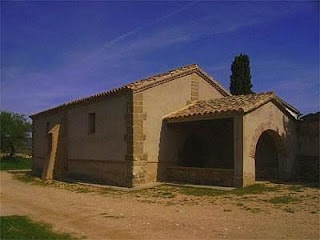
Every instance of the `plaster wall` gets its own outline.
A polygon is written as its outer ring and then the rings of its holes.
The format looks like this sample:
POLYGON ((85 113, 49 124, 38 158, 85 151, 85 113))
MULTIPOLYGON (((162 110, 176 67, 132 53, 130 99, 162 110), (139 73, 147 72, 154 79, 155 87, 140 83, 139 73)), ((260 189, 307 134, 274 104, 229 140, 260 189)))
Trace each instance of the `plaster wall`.
POLYGON ((159 150, 160 140, 162 132, 162 125, 163 117, 168 114, 181 108, 187 105, 191 99, 191 75, 186 76, 147 90, 143 92, 143 96, 144 104, 143 102, 144 112, 148 115, 144 123, 144 131, 146 138, 144 142, 144 152, 148 155, 147 168, 147 182, 156 181, 159 154, 159 150))
POLYGON ((59 124, 63 122, 65 115, 65 113, 66 112, 62 111, 57 113, 40 117, 35 119, 33 119, 33 157, 32 170, 33 174, 37 175, 41 175, 45 162, 45 160, 49 155, 48 149, 49 145, 48 138, 48 132, 55 124, 59 124))
POLYGON ((294 119, 285 114, 272 102, 268 102, 268 103, 251 112, 244 115, 243 120, 243 164, 242 168, 243 180, 243 186, 254 184, 255 180, 255 152, 257 143, 262 133, 267 130, 273 130, 279 137, 280 141, 277 143, 278 147, 281 151, 281 157, 279 157, 279 169, 281 178, 286 178, 290 176, 294 170, 295 158, 297 149, 296 128, 296 123, 294 119))
POLYGON ((68 122, 68 175, 70 178, 105 184, 124 186, 130 185, 127 172, 127 165, 126 161, 127 149, 127 142, 126 138, 127 130, 127 111, 128 97, 124 95, 110 97, 100 101, 85 105, 76 106, 68 110, 67 114, 68 122), (95 129, 95 133, 89 133, 88 120, 89 113, 95 113, 96 124, 95 129))
POLYGON ((207 100, 219 98, 223 97, 221 93, 216 90, 211 84, 206 81, 203 80, 199 75, 194 73, 192 76, 193 79, 199 81, 199 100, 207 100))
POLYGON ((59 149, 63 149, 59 157, 63 163, 62 167, 65 171, 63 177, 66 177, 94 182, 104 183, 125 186, 130 185, 130 180, 127 173, 128 172, 126 159, 127 151, 127 138, 126 138, 128 123, 128 95, 118 95, 94 102, 76 105, 66 110, 48 115, 39 115, 33 122, 34 126, 33 173, 39 175, 42 173, 45 161, 48 156, 48 137, 46 132, 47 124, 49 122, 49 129, 57 123, 63 123, 63 132, 61 140, 59 140, 59 149), (95 133, 89 133, 89 128, 88 117, 89 113, 96 113, 95 133))
POLYGON ((75 106, 75 107, 69 109, 67 113, 68 123, 68 159, 108 161, 125 161, 125 157, 127 152, 126 138, 125 138, 127 131, 127 122, 126 118, 127 108, 127 97, 123 95, 107 98, 104 100, 86 105, 75 106), (88 117, 89 113, 96 113, 96 122, 95 133, 89 133, 88 126, 88 117))

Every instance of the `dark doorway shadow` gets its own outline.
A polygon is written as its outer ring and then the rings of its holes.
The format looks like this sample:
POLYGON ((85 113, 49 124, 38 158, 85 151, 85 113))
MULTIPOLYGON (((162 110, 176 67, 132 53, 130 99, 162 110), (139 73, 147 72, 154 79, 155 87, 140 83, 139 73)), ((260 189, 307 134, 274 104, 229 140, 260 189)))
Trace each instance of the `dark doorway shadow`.
POLYGON ((203 167, 204 162, 203 155, 203 146, 201 140, 194 134, 190 134, 186 139, 183 146, 182 157, 182 165, 185 167, 203 167))

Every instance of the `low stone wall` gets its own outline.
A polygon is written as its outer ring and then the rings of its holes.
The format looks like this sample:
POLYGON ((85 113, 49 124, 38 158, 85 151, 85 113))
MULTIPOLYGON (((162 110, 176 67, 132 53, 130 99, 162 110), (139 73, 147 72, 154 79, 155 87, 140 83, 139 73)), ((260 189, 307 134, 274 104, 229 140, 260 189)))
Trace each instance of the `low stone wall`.
POLYGON ((234 173, 233 169, 224 169, 202 168, 187 167, 171 166, 167 166, 167 176, 166 178, 168 182, 190 183, 193 184, 211 185, 224 186, 234 186, 234 173))
POLYGON ((127 187, 130 185, 127 175, 128 175, 127 170, 127 163, 123 161, 120 161, 84 160, 68 159, 68 178, 76 180, 81 180, 87 182, 103 184, 120 186, 127 187))
POLYGON ((298 165, 297 170, 298 180, 305 182, 318 182, 318 184, 320 180, 319 175, 319 168, 320 166, 319 161, 319 157, 317 156, 313 156, 299 155, 298 158, 298 165))

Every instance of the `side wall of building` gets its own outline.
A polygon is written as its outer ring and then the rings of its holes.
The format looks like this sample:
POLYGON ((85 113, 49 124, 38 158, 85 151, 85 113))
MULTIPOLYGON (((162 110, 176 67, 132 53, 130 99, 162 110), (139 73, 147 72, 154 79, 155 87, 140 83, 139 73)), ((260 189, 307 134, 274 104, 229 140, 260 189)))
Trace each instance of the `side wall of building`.
POLYGON ((48 115, 43 116, 33 119, 33 143, 32 150, 33 160, 32 169, 32 173, 39 176, 41 175, 45 164, 46 158, 49 157, 50 152, 49 139, 48 131, 56 124, 60 124, 64 122, 65 116, 65 111, 61 111, 56 113, 48 115))
POLYGON ((319 112, 315 114, 309 114, 303 117, 301 121, 299 121, 298 125, 299 147, 299 151, 297 159, 298 159, 298 175, 301 180, 306 181, 319 182, 319 164, 320 160, 319 149, 320 148, 319 141, 319 130, 320 114, 319 112))
POLYGON ((128 165, 126 160, 127 150, 127 138, 126 138, 128 123, 128 95, 116 95, 89 103, 75 105, 69 108, 64 112, 46 116, 40 116, 34 120, 35 137, 34 140, 34 154, 35 158, 34 165, 34 173, 39 174, 42 170, 46 155, 48 142, 46 138, 46 126, 48 122, 51 128, 56 123, 63 123, 66 131, 66 142, 64 147, 67 149, 67 177, 69 178, 100 183, 123 186, 127 186, 131 184, 128 175, 128 165), (95 113, 95 133, 89 133, 89 113, 95 113))
POLYGON ((193 74, 176 79, 153 88, 148 89, 138 94, 142 105, 138 108, 143 114, 143 120, 140 126, 135 126, 139 129, 139 148, 143 152, 139 155, 143 156, 144 166, 134 167, 134 174, 139 175, 139 181, 136 181, 136 184, 158 181, 161 174, 159 167, 163 169, 164 167, 170 164, 169 158, 173 158, 172 157, 161 154, 161 149, 170 147, 170 137, 167 137, 168 131, 166 131, 167 126, 162 122, 165 115, 178 110, 195 101, 202 99, 211 99, 223 97, 221 93, 217 91, 214 87, 197 74, 193 72, 193 74), (162 160, 159 162, 159 157, 162 160))
POLYGON ((109 97, 104 100, 85 105, 80 105, 69 109, 67 113, 68 125, 68 173, 71 178, 82 179, 88 181, 96 182, 114 185, 127 186, 128 182, 127 163, 126 159, 127 151, 127 141, 126 137, 127 131, 127 112, 128 96, 124 95, 114 96, 109 97), (95 113, 96 125, 94 134, 88 132, 88 117, 90 113, 95 113))
POLYGON ((294 171, 296 154, 297 154, 296 120, 295 120, 282 112, 273 102, 268 102, 268 103, 247 114, 243 118, 243 173, 243 186, 249 185, 255 183, 255 156, 256 146, 262 133, 268 130, 272 130, 272 132, 276 133, 275 136, 278 136, 277 146, 280 151, 281 157, 279 157, 279 163, 280 177, 287 178, 291 176, 294 171))

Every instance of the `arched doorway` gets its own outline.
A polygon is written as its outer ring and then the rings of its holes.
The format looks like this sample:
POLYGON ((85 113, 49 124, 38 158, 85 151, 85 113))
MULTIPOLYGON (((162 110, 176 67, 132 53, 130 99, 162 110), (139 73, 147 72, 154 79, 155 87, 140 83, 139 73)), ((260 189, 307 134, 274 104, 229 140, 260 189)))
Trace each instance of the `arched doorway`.
POLYGON ((203 165, 203 147, 201 142, 199 138, 193 134, 190 134, 186 139, 183 146, 182 159, 182 165, 186 167, 202 167, 203 165))
POLYGON ((274 180, 279 178, 279 171, 280 161, 279 161, 281 154, 281 140, 279 135, 275 131, 271 130, 265 130, 260 136, 256 146, 255 157, 255 172, 256 180, 274 180))

